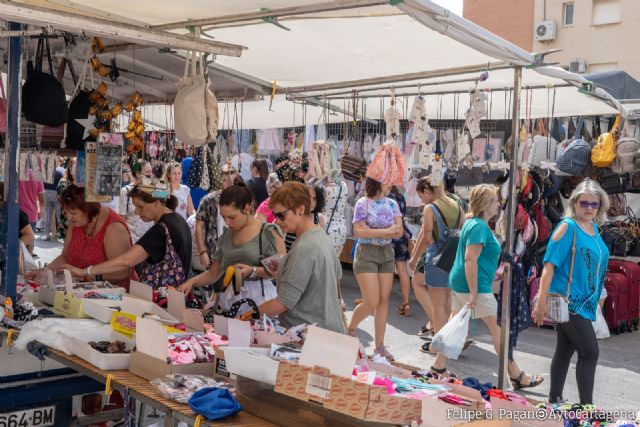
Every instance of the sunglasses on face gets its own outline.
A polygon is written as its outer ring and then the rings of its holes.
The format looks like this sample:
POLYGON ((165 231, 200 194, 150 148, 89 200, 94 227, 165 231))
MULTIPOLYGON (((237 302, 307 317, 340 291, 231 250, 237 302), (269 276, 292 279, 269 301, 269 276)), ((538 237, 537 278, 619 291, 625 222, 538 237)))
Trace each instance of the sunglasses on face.
POLYGON ((277 212, 279 213, 273 212, 273 213, 276 219, 280 221, 284 221, 286 216, 286 213, 291 210, 289 209, 286 210, 282 212, 277 212))
POLYGON ((597 210, 600 206, 600 202, 593 202, 583 201, 579 201, 579 206, 584 209, 591 208, 595 210, 597 210))

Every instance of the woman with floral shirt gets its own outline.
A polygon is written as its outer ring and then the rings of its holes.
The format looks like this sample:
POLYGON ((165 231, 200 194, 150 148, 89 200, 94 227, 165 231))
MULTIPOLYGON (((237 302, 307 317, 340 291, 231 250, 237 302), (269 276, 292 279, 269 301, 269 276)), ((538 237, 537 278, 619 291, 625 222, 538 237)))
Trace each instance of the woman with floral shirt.
POLYGON ((392 288, 395 257, 391 239, 400 238, 403 234, 402 216, 397 203, 393 200, 384 196, 389 192, 389 186, 367 177, 365 185, 366 196, 359 199, 355 205, 353 221, 354 236, 358 238, 358 243, 355 253, 353 268, 362 294, 362 301, 355 309, 348 330, 349 335, 355 335, 355 331, 360 322, 373 313, 375 320, 375 353, 390 360, 395 360, 384 343, 388 312, 389 298, 392 288))

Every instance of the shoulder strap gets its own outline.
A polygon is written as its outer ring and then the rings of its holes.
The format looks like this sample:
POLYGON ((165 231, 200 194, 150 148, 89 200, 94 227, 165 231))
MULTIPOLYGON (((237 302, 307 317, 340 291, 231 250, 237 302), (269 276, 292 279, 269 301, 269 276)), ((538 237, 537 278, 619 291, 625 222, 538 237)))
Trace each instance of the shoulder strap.
POLYGON ((571 260, 569 273, 567 289, 565 298, 568 299, 570 294, 570 290, 571 286, 574 267, 576 248, 577 231, 576 224, 574 224, 574 232, 571 253, 571 260))
POLYGON ((266 226, 266 223, 262 223, 259 235, 259 257, 262 258, 263 254, 263 244, 262 235, 266 226))
POLYGON ((328 233, 328 231, 331 225, 338 205, 340 200, 343 188, 342 183, 340 183, 338 196, 334 205, 332 209, 332 212, 328 223, 327 223, 325 231, 328 233))
POLYGON ((440 208, 434 203, 430 204, 436 209, 437 212, 444 224, 447 229, 451 229, 450 228, 446 219, 446 218, 440 208))

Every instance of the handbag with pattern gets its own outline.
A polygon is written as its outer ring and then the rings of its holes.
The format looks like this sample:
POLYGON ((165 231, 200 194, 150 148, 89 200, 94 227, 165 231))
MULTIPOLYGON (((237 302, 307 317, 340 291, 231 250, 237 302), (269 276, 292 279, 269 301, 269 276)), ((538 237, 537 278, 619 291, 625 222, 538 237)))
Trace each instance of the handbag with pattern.
POLYGON ((141 275, 141 280, 145 283, 149 285, 155 290, 159 288, 166 288, 170 286, 177 287, 186 281, 187 277, 183 267, 182 262, 176 251, 167 227, 163 222, 158 222, 164 230, 166 241, 166 250, 164 259, 154 265, 145 261, 142 266, 141 275))

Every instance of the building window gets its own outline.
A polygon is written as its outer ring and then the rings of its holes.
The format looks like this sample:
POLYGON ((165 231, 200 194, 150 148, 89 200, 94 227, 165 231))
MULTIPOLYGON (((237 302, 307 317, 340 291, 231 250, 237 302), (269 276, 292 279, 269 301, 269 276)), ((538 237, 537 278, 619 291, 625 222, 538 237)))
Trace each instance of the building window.
POLYGON ((568 3, 564 3, 563 6, 563 23, 564 27, 573 26, 574 18, 574 5, 573 1, 568 3))
POLYGON ((621 4, 620 0, 593 0, 592 17, 592 25, 600 25, 613 24, 621 22, 621 4))

